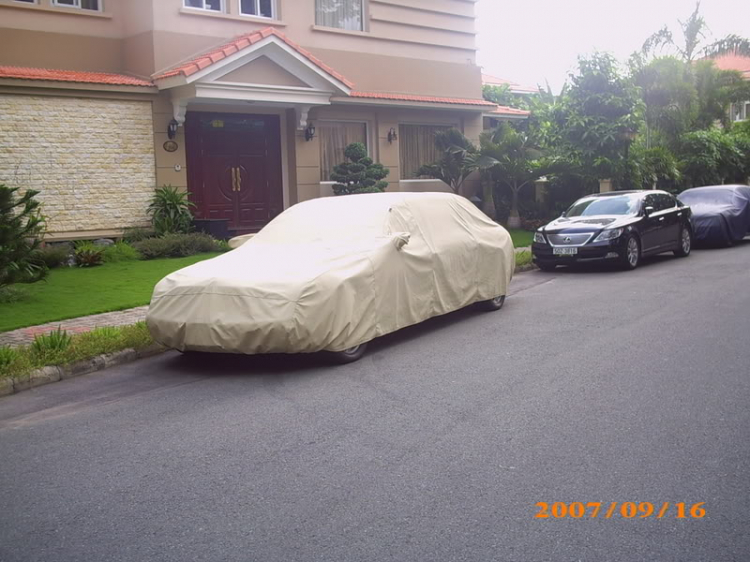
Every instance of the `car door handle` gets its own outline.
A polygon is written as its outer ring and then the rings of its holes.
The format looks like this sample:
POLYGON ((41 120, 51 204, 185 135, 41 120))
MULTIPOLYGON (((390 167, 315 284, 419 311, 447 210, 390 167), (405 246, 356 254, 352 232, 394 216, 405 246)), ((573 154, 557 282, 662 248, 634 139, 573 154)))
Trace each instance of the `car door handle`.
POLYGON ((659 221, 664 221, 665 217, 661 217, 660 216, 659 221))

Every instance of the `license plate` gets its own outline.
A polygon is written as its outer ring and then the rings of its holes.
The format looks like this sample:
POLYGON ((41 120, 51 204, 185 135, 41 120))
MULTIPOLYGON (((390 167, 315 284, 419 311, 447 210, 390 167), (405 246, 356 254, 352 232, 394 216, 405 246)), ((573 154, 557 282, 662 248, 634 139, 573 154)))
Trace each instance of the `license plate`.
POLYGON ((556 247, 552 249, 554 255, 576 255, 579 249, 575 247, 556 247))

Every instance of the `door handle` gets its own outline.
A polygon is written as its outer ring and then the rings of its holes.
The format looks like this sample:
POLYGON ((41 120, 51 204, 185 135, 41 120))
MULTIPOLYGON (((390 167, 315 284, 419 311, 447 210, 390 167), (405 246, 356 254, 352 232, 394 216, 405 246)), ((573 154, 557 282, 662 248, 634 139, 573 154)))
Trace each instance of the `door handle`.
POLYGON ((240 190, 239 183, 239 169, 234 167, 232 169, 231 167, 232 181, 232 191, 235 192, 240 190))
POLYGON ((241 167, 237 167, 236 170, 236 181, 237 187, 236 191, 241 191, 242 186, 241 167))
POLYGON ((665 217, 661 217, 660 216, 659 221, 664 221, 665 217))

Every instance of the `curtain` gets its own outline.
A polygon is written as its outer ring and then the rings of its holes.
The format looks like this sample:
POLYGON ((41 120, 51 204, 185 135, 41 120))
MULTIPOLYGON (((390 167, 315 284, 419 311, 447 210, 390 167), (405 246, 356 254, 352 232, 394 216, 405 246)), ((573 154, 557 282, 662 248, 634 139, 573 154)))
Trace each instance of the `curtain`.
POLYGON ((358 31, 363 31, 363 0, 316 0, 316 24, 322 26, 358 31))
POLYGON ((422 125, 400 125, 399 130, 400 163, 401 173, 401 179, 412 179, 417 178, 417 171, 422 165, 432 163, 438 160, 441 156, 435 145, 435 132, 448 130, 450 128, 446 126, 422 125))
POLYGON ((319 139, 320 147, 321 181, 330 181, 334 166, 345 161, 344 150, 350 143, 360 142, 367 146, 366 131, 366 123, 330 122, 318 122, 316 129, 319 139))

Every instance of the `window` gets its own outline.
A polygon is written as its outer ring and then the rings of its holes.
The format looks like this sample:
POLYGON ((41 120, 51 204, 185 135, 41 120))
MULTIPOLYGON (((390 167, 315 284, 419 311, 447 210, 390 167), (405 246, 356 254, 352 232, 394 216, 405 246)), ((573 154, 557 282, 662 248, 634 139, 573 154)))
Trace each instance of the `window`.
POLYGON ((445 126, 423 125, 400 125, 399 132, 401 179, 413 179, 418 177, 417 172, 422 165, 430 164, 436 161, 441 157, 435 143, 435 133, 447 130, 451 127, 445 126))
POLYGON ((320 155, 321 181, 331 181, 330 177, 334 166, 345 161, 344 150, 350 143, 360 142, 367 146, 367 131, 366 124, 362 122, 346 122, 320 121, 316 127, 320 145, 320 155))
POLYGON ((364 0, 315 0, 316 14, 316 25, 355 31, 364 31, 364 0))
POLYGON ((53 0, 53 4, 57 6, 71 7, 85 10, 100 11, 101 9, 101 0, 53 0))
POLYGON ((746 120, 750 118, 750 102, 731 103, 730 110, 730 117, 732 121, 741 121, 746 120))
POLYGON ((15 0, 16 2, 20 2, 34 4, 36 3, 36 0, 15 0))
POLYGON ((274 18, 273 0, 240 0, 240 10, 241 14, 270 18, 274 18))
POLYGON ((184 6, 188 8, 193 8, 206 10, 220 12, 224 12, 224 0, 184 0, 184 6))

